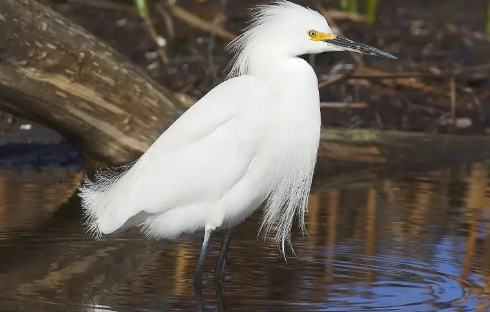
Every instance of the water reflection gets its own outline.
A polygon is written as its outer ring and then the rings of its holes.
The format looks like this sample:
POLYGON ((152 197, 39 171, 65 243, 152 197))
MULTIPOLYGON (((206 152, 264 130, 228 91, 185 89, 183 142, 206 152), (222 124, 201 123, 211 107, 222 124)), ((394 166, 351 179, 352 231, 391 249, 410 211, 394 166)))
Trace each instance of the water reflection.
MULTIPOLYGON (((316 181, 310 201, 307 223, 308 237, 294 231, 294 246, 297 257, 289 256, 286 263, 271 240, 255 240, 260 214, 254 216, 236 229, 230 249, 226 283, 226 305, 229 311, 435 311, 488 311, 490 307, 490 203, 489 164, 483 162, 461 167, 408 175, 402 178, 375 181, 354 187, 347 185, 327 189, 328 181, 316 181)), ((82 174, 57 172, 58 181, 49 180, 53 172, 31 172, 21 179, 19 173, 0 171, 0 311, 34 310, 43 311, 196 311, 191 279, 203 237, 196 235, 167 242, 149 242, 137 233, 128 233, 114 240, 95 242, 82 231, 77 201, 69 197, 82 174), (54 208, 64 202, 64 213, 53 215, 54 208)), ((217 234, 211 245, 204 285, 204 306, 211 312, 219 309, 211 272, 218 253, 220 238, 217 234)))

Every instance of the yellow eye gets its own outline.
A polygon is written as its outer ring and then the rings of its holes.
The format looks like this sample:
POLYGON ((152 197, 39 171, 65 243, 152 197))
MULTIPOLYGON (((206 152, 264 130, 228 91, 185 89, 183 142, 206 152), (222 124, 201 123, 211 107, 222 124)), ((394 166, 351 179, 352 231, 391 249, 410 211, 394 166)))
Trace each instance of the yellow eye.
POLYGON ((315 38, 318 34, 316 31, 312 30, 311 29, 308 33, 308 34, 311 38, 315 38))

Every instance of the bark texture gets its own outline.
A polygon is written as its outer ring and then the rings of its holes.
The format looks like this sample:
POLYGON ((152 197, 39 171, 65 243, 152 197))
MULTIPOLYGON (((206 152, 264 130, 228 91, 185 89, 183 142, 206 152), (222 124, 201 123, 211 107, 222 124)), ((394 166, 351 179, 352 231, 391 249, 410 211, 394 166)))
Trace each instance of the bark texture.
POLYGON ((0 44, 0 107, 6 110, 41 123, 60 132, 65 136, 78 138, 84 150, 112 163, 119 164, 135 158, 146 150, 151 144, 185 109, 174 95, 148 77, 144 71, 134 65, 126 58, 85 30, 46 7, 32 0, 1 0, 0 5, 0 36, 3 40, 0 44))

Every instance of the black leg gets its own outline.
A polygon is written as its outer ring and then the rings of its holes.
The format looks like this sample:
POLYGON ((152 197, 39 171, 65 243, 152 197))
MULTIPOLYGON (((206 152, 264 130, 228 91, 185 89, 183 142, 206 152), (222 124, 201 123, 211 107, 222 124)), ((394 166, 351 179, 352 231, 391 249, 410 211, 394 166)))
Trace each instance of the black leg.
POLYGON ((226 312, 226 302, 224 288, 224 283, 221 281, 215 280, 215 289, 217 298, 218 312, 226 312))
POLYGON ((195 296, 196 295, 197 312, 204 312, 205 310, 204 308, 204 304, 202 296, 202 290, 198 291, 196 290, 195 296))
POLYGON ((208 248, 209 246, 211 234, 214 231, 207 229, 205 231, 203 243, 200 255, 195 273, 193 281, 195 291, 197 292, 201 292, 202 290, 202 284, 204 265, 208 248))
POLYGON ((227 257, 229 247, 231 239, 231 228, 226 230, 225 230, 221 247, 218 259, 216 265, 214 275, 216 283, 217 282, 224 282, 225 274, 226 259, 227 257))

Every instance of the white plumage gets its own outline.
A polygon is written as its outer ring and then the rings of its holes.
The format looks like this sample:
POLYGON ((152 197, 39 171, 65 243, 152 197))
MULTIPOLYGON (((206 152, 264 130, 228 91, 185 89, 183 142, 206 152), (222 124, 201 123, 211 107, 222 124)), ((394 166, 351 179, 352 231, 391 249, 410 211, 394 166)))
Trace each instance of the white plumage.
MULTIPOLYGON (((108 171, 97 173, 94 183, 87 179, 79 190, 89 230, 97 236, 114 233, 138 225, 149 237, 170 238, 204 228, 206 232, 233 227, 251 214, 265 201, 265 214, 261 228, 267 232, 277 224, 276 239, 283 251, 288 241, 294 216, 298 215, 302 227, 317 154, 321 127, 317 76, 311 66, 298 55, 328 51, 353 50, 360 46, 359 52, 385 53, 363 45, 354 46, 352 41, 339 40, 331 31, 325 19, 317 12, 286 1, 277 1, 271 5, 257 7, 252 14, 252 24, 228 47, 235 53, 229 78, 212 90, 195 104, 164 132, 142 157, 118 173, 108 171)), ((208 246, 205 237, 204 254, 208 246)))

